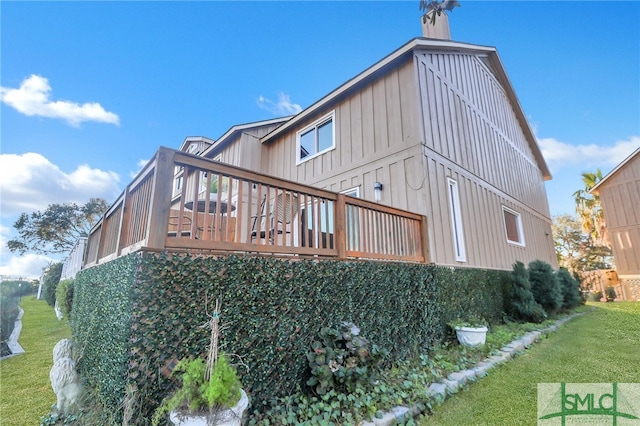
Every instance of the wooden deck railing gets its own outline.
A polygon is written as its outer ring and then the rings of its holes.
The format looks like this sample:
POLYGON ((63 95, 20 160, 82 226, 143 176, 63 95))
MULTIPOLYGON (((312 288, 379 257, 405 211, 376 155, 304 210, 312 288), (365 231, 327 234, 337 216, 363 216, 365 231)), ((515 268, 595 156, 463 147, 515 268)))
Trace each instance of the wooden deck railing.
POLYGON ((87 254, 84 266, 92 266, 144 248, 171 251, 264 253, 346 259, 363 258, 421 262, 428 262, 427 220, 424 216, 381 205, 364 200, 280 179, 166 148, 160 148, 153 158, 129 185, 90 233, 87 244, 87 254))

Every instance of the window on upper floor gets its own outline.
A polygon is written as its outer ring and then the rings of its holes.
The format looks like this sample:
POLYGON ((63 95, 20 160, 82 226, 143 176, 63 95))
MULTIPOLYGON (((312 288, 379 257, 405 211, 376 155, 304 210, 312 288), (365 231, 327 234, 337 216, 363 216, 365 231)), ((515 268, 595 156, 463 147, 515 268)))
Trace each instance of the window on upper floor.
POLYGON ((296 136, 297 148, 297 163, 301 163, 322 153, 335 148, 334 115, 333 110, 332 112, 298 132, 296 136))
POLYGON ((524 237, 521 214, 502 205, 504 219, 506 236, 507 242, 513 244, 521 246, 525 245, 524 237))

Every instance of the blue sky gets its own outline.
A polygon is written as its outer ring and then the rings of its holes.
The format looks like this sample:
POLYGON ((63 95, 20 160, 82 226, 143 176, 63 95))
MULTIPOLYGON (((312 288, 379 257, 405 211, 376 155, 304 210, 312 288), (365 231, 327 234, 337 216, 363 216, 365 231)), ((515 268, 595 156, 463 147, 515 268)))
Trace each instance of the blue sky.
MULTIPOLYGON (((405 1, 309 2, 305 1, 251 2, 0 2, 1 23, 0 80, 1 89, 0 206, 0 275, 37 276, 50 259, 33 254, 17 257, 7 251, 5 242, 13 236, 12 225, 19 213, 41 210, 52 202, 85 202, 94 195, 113 201, 140 166, 161 146, 178 148, 186 136, 219 137, 232 125, 287 115, 309 105, 421 33, 417 0, 405 1)), ((606 173, 640 145, 640 1, 615 2, 465 1, 450 14, 452 40, 496 47, 555 178, 546 184, 552 214, 573 213, 572 193, 581 187, 580 173, 600 168, 606 173)))

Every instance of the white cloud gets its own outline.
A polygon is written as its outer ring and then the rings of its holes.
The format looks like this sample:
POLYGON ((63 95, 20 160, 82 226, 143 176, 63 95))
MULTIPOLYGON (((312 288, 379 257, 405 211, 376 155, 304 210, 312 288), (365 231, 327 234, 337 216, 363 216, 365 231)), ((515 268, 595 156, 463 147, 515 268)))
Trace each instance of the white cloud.
POLYGON ((119 176, 114 172, 95 169, 85 164, 81 165, 75 170, 70 173, 66 173, 39 153, 26 153, 21 155, 13 154, 0 154, 0 187, 2 187, 2 197, 0 201, 0 210, 3 216, 46 209, 49 204, 56 203, 75 202, 84 205, 90 198, 101 197, 111 202, 120 191, 118 186, 119 176))
POLYGON ((259 107, 268 111, 274 114, 281 115, 291 115, 299 113, 303 108, 298 104, 294 103, 290 100, 290 96, 284 93, 280 92, 278 95, 278 101, 273 101, 269 99, 262 96, 258 97, 257 103, 259 107))
POLYGON ((605 173, 607 167, 613 167, 621 162, 640 146, 640 137, 636 136, 632 136, 627 140, 621 140, 609 145, 598 145, 594 144, 586 145, 573 145, 556 140, 552 138, 538 138, 538 143, 542 151, 542 154, 552 170, 557 170, 563 167, 580 164, 587 168, 601 168, 605 173))
POLYGON ((0 223, 0 254, 1 254, 5 247, 9 239, 10 232, 10 228, 6 226, 5 226, 0 223))
POLYGON ((136 177, 139 172, 145 167, 149 160, 147 159, 140 159, 136 164, 137 168, 138 169, 134 171, 130 171, 130 176, 132 179, 136 177))
POLYGON ((55 260, 43 255, 35 254, 30 253, 19 257, 15 256, 11 257, 5 265, 0 266, 0 275, 16 278, 31 279, 38 279, 42 273, 42 269, 55 260))
POLYGON ((19 89, 4 87, 0 87, 0 100, 19 112, 28 116, 42 116, 42 117, 63 119, 73 126, 77 126, 83 121, 95 121, 119 125, 119 116, 107 111, 98 103, 85 103, 81 105, 74 102, 61 100, 57 101, 49 100, 52 89, 46 78, 33 74, 21 82, 19 89))

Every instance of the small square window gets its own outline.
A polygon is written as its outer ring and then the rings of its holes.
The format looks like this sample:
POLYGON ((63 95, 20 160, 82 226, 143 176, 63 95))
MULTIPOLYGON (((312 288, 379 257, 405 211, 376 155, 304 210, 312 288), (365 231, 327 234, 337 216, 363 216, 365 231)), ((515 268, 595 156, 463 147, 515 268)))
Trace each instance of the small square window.
POLYGON ((520 213, 514 211, 503 206, 503 211, 505 227, 507 242, 514 244, 523 246, 525 245, 524 240, 523 230, 521 217, 520 213))

